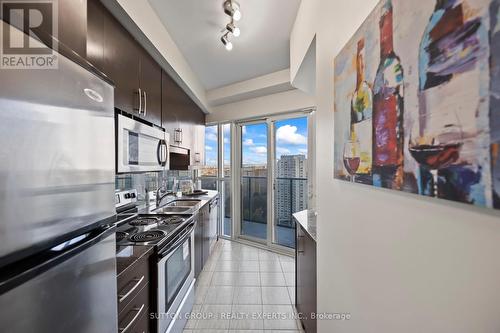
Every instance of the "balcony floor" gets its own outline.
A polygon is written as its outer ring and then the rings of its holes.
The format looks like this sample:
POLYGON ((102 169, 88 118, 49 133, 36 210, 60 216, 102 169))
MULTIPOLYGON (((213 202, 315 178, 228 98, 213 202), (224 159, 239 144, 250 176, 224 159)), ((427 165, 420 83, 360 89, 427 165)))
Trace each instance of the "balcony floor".
MULTIPOLYGON (((244 220, 242 226, 242 235, 245 235, 261 239, 266 239, 267 231, 267 224, 260 223, 249 221, 244 220)), ((276 226, 276 231, 277 243, 286 247, 295 248, 295 228, 289 228, 280 226, 276 226)), ((231 230, 231 218, 225 218, 225 223, 224 230, 231 230)))

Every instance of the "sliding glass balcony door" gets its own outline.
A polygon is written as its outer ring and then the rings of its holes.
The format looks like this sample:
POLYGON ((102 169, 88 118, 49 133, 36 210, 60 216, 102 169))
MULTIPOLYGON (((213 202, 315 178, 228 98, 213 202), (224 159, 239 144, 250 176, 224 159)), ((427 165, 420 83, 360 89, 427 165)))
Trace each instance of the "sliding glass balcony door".
POLYGON ((272 142, 274 143, 273 166, 274 164, 273 181, 274 192, 273 199, 274 212, 273 219, 273 232, 272 243, 291 248, 295 248, 295 223, 292 215, 297 212, 307 209, 308 199, 308 117, 300 117, 279 120, 275 120, 273 123, 274 136, 272 142))
POLYGON ((231 168, 231 137, 231 124, 218 124, 205 127, 205 165, 200 169, 199 174, 202 184, 202 188, 208 190, 217 190, 220 194, 220 219, 218 225, 218 235, 222 237, 231 238, 233 229, 232 226, 232 220, 231 181, 232 177, 231 168))
POLYGON ((240 223, 239 227, 240 233, 240 237, 267 243, 268 235, 268 228, 267 224, 268 218, 268 124, 264 122, 240 124, 238 130, 238 135, 240 139, 240 152, 241 160, 239 173, 240 177, 240 223))
POLYGON ((277 247, 284 251, 295 248, 295 224, 292 214, 307 209, 308 199, 308 115, 302 115, 294 117, 276 117, 254 122, 250 122, 238 124, 236 133, 238 151, 236 152, 238 169, 237 174, 238 183, 236 188, 239 198, 235 198, 238 212, 236 237, 259 242, 271 247, 277 247))

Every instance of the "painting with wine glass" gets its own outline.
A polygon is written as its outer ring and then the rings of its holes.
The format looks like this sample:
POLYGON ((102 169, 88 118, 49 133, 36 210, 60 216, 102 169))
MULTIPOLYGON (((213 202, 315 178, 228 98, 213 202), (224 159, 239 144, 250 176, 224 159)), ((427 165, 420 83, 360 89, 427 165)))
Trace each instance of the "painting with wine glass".
POLYGON ((334 173, 336 179, 472 204, 478 206, 500 209, 500 0, 424 0, 416 2, 403 0, 382 0, 334 60, 334 118, 335 122, 334 173))

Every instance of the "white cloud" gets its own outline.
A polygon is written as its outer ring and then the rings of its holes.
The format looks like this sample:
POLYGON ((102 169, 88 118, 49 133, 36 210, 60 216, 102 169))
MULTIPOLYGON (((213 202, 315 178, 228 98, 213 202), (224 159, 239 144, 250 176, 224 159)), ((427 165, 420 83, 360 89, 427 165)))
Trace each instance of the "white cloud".
POLYGON ((206 140, 213 141, 217 141, 217 135, 216 135, 212 133, 207 133, 206 136, 206 140))
POLYGON ((288 149, 284 147, 277 147, 276 149, 276 153, 279 155, 287 155, 291 154, 291 151, 288 149))
POLYGON ((205 148, 205 150, 210 151, 211 151, 214 149, 210 146, 206 145, 205 148))
POLYGON ((295 145, 302 145, 307 144, 307 138, 303 135, 299 133, 297 133, 298 129, 296 126, 286 125, 279 127, 276 133, 277 141, 280 143, 295 145))
POLYGON ((208 126, 210 127, 206 127, 205 132, 205 136, 206 140, 211 141, 217 141, 217 126, 208 126))
POLYGON ((308 151, 307 149, 299 149, 299 153, 306 155, 307 155, 308 151))
POLYGON ((259 146, 255 147, 251 147, 250 150, 255 153, 258 154, 267 154, 267 148, 263 146, 259 146))
POLYGON ((253 139, 246 139, 243 143, 244 146, 254 146, 254 144, 253 139))

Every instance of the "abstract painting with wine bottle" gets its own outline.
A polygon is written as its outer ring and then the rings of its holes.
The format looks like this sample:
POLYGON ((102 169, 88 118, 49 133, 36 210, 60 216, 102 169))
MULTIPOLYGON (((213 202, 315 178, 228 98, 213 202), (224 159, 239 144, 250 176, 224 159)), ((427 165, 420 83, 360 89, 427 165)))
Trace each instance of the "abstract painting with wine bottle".
POLYGON ((402 0, 382 0, 335 59, 335 108, 334 112, 335 124, 335 178, 358 183, 472 204, 478 206, 500 209, 500 0, 423 0, 418 2, 402 0))

